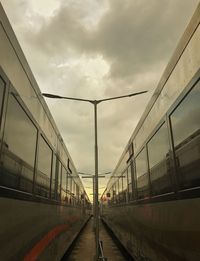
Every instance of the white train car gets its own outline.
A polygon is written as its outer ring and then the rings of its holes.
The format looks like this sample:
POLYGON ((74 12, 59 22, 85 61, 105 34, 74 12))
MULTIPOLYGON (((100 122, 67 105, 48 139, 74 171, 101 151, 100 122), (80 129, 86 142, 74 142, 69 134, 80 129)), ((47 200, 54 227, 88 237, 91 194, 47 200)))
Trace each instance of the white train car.
POLYGON ((89 217, 90 207, 90 203, 80 179, 69 154, 46 104, 8 20, 4 11, 0 3, 0 207, 1 211, 0 220, 0 260, 28 260, 60 260, 66 250, 89 217))
POLYGON ((102 217, 131 254, 135 260, 200 260, 200 220, 199 216, 200 211, 200 98, 200 4, 199 4, 168 65, 150 101, 126 147, 108 183, 102 198, 101 211, 102 217))

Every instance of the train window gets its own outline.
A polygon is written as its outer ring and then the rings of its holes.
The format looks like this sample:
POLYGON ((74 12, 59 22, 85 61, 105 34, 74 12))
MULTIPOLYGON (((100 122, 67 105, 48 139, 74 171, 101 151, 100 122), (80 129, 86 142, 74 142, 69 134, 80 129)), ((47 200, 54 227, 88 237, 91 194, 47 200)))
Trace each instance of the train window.
POLYGON ((128 182, 128 174, 127 169, 123 174, 123 190, 127 190, 128 182))
POLYGON ((127 183, 128 174, 127 169, 123 174, 122 178, 123 176, 123 199, 125 202, 128 201, 128 188, 127 190, 128 182, 127 183))
POLYGON ((11 95, 9 98, 6 119, 3 144, 2 155, 1 161, 2 161, 1 167, 0 184, 4 186, 22 190, 28 192, 32 192, 34 167, 35 161, 36 144, 37 136, 37 129, 14 97, 11 95))
POLYGON ((118 181, 119 181, 119 200, 120 202, 123 201, 123 192, 122 194, 123 188, 123 179, 121 176, 118 181))
POLYGON ((74 192, 74 181, 72 176, 71 178, 71 194, 75 193, 74 192))
POLYGON ((129 165, 127 171, 127 175, 128 189, 128 200, 131 200, 132 198, 132 173, 131 168, 132 170, 131 165, 129 165))
POLYGON ((62 203, 67 203, 68 201, 67 192, 66 194, 67 190, 67 173, 66 169, 62 166, 62 175, 61 190, 61 199, 62 203))
POLYGON ((0 79, 0 127, 1 125, 2 112, 3 108, 3 103, 5 88, 5 84, 1 78, 0 79))
POLYGON ((74 185, 73 192, 74 200, 73 201, 75 205, 76 202, 76 184, 74 180, 74 185))
POLYGON ((68 183, 67 181, 68 190, 71 194, 72 191, 72 177, 70 173, 68 173, 68 183))
POLYGON ((79 205, 80 199, 80 194, 79 187, 80 186, 76 185, 76 195, 78 203, 79 205))
POLYGON ((56 157, 54 153, 53 155, 52 166, 52 170, 51 185, 51 197, 52 199, 56 199, 56 193, 55 195, 56 191, 56 157))
POLYGON ((74 195, 75 197, 76 195, 76 184, 74 180, 74 193, 73 191, 74 195))
POLYGON ((171 191, 171 181, 168 168, 169 164, 169 142, 168 131, 166 123, 164 123, 151 139, 148 144, 148 151, 149 161, 150 175, 152 194, 155 195, 166 193, 170 191, 171 191))
POLYGON ((70 175, 68 170, 67 172, 66 176, 67 174, 67 177, 66 190, 68 194, 70 189, 69 188, 70 181, 69 183, 70 175))
POLYGON ((72 181, 71 186, 72 184, 71 191, 71 204, 74 204, 74 199, 75 191, 74 186, 75 188, 75 183, 72 177, 72 181))
POLYGON ((122 192, 123 188, 122 177, 120 177, 119 180, 119 192, 122 192))
POLYGON ((58 161, 57 172, 57 191, 56 196, 57 200, 60 200, 61 198, 61 181, 62 169, 62 165, 60 161, 58 161))
POLYGON ((113 200, 112 200, 115 205, 116 201, 116 182, 113 186, 113 200))
POLYGON ((200 107, 200 80, 196 85, 191 91, 179 105, 170 116, 171 121, 174 144, 175 150, 177 171, 180 184, 180 187, 183 189, 200 186, 200 176, 199 172, 200 166, 200 107))
POLYGON ((138 198, 144 198, 148 196, 149 194, 149 179, 147 167, 147 160, 146 149, 144 148, 139 154, 136 158, 135 162, 136 164, 136 168, 137 184, 137 188, 138 198))
POLYGON ((52 158, 52 151, 51 149, 42 136, 40 134, 40 138, 38 152, 38 161, 37 172, 35 190, 36 194, 40 195, 44 197, 49 197, 50 189, 51 168, 52 158))
POLYGON ((116 204, 118 202, 119 194, 119 184, 118 179, 116 183, 115 182, 116 194, 116 204))

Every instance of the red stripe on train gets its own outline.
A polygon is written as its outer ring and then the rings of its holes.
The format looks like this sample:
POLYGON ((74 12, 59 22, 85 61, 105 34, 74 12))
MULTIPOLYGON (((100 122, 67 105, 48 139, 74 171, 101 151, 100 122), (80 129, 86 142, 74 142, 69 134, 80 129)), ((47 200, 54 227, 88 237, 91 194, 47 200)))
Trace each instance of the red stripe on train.
MULTIPOLYGON (((52 240, 62 232, 65 230, 66 230, 70 227, 69 226, 68 224, 64 224, 62 225, 56 226, 55 228, 50 231, 38 242, 36 244, 29 252, 24 258, 23 261, 35 261, 44 250, 51 242, 52 240)), ((73 220, 74 221, 77 219, 73 220)), ((71 219, 70 221, 72 221, 71 219)))

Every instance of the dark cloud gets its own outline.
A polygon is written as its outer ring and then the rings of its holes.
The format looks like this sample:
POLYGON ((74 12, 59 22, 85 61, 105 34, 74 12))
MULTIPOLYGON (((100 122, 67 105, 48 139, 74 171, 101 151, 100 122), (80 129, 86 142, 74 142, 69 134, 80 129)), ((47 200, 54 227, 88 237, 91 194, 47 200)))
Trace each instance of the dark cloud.
POLYGON ((83 22, 85 14, 79 6, 61 5, 59 9, 55 11, 53 16, 42 25, 39 31, 35 34, 31 35, 31 40, 40 46, 44 52, 48 52, 48 55, 54 55, 64 51, 75 50, 80 53, 93 54, 101 54, 110 66, 109 76, 113 79, 134 79, 134 75, 143 72, 143 73, 154 70, 155 65, 166 59, 170 55, 188 22, 196 4, 199 1, 177 0, 148 0, 132 1, 126 0, 122 2, 117 0, 110 0, 108 10, 93 30, 87 29, 83 22), (177 10, 181 10, 181 15, 177 15, 177 10))

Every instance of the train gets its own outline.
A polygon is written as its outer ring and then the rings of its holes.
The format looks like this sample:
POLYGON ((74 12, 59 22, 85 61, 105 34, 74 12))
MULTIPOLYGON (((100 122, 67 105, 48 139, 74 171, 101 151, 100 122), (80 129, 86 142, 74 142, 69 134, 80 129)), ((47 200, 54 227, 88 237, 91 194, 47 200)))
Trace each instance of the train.
POLYGON ((197 8, 178 44, 145 110, 125 148, 108 182, 100 202, 101 218, 108 226, 135 260, 147 260, 160 261, 185 260, 196 261, 200 260, 200 138, 200 18, 200 3, 197 8))
POLYGON ((66 251, 91 216, 91 204, 74 164, 40 90, 23 52, 1 4, 0 5, 0 211, 0 260, 7 261, 57 260, 61 260, 66 251))

